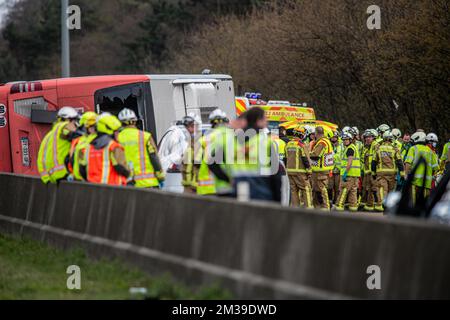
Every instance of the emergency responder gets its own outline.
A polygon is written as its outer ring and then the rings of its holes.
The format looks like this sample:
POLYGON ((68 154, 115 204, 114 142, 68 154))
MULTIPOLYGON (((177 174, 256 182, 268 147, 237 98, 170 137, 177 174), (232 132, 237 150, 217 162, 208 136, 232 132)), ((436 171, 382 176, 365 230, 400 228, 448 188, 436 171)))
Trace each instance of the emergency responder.
POLYGON ((435 153, 437 153, 437 148, 439 141, 438 137, 437 135, 433 133, 429 133, 426 138, 426 142, 428 147, 435 153))
POLYGON ((376 144, 381 143, 383 141, 383 137, 384 133, 391 130, 390 126, 386 124, 381 124, 377 129, 379 135, 377 139, 375 141, 376 143, 374 146, 375 148, 376 144))
POLYGON ((121 122, 123 127, 118 136, 118 142, 124 147, 126 160, 131 172, 130 180, 128 185, 134 186, 138 188, 159 188, 163 183, 165 179, 165 175, 162 169, 159 157, 157 147, 150 133, 138 129, 137 124, 139 119, 133 110, 126 108, 119 113, 118 117, 121 122))
POLYGON ((279 138, 285 142, 287 144, 290 140, 287 136, 287 131, 285 127, 281 126, 279 128, 279 138))
POLYGON ((329 182, 329 187, 328 187, 331 192, 330 200, 334 204, 336 204, 338 195, 339 195, 341 176, 340 178, 341 163, 341 159, 344 148, 342 143, 340 140, 339 133, 335 130, 330 140, 332 144, 333 148, 334 156, 334 167, 332 173, 333 175, 329 182))
POLYGON ((354 138, 350 132, 343 133, 342 139, 343 139, 345 149, 341 161, 341 188, 336 208, 337 211, 344 211, 346 200, 348 199, 350 211, 355 212, 358 210, 358 187, 359 179, 361 176, 361 168, 359 150, 353 142, 354 138))
POLYGON ((235 149, 236 139, 235 132, 243 132, 247 126, 247 112, 244 112, 234 120, 230 121, 229 125, 220 125, 215 130, 215 137, 213 141, 212 153, 213 161, 209 161, 208 166, 215 176, 217 195, 221 197, 235 197, 236 195, 233 189, 232 181, 233 173, 233 169, 236 164, 235 149))
POLYGON ((407 155, 409 150, 412 146, 411 137, 411 135, 407 133, 405 133, 402 139, 402 144, 401 153, 403 161, 405 162, 406 158, 407 155))
POLYGON ((353 134, 355 138, 354 137, 354 142, 358 149, 360 156, 362 153, 364 148, 364 144, 361 140, 360 132, 358 128, 356 127, 354 127, 350 128, 352 129, 351 133, 353 134))
POLYGON ((79 159, 80 151, 88 145, 95 139, 96 135, 96 129, 97 119, 98 115, 94 112, 85 112, 81 117, 80 122, 79 120, 80 130, 84 133, 80 136, 72 141, 69 155, 69 159, 70 159, 68 168, 71 174, 70 178, 79 181, 83 180, 79 170, 80 163, 79 159))
POLYGON ((316 139, 315 132, 315 128, 309 125, 305 125, 304 127, 306 131, 307 137, 304 142, 308 144, 309 148, 309 150, 312 150, 314 146, 316 139))
POLYGON ((444 145, 443 152, 440 158, 440 172, 442 173, 450 171, 450 139, 449 142, 448 142, 444 145))
POLYGON ((371 167, 372 174, 377 183, 377 193, 375 206, 375 210, 379 212, 384 212, 383 201, 390 192, 394 191, 397 183, 396 179, 397 169, 403 182, 405 175, 403 163, 399 149, 394 143, 394 137, 390 131, 386 131, 383 135, 383 141, 375 147, 371 167))
POLYGON ((368 129, 363 133, 364 141, 364 146, 363 153, 361 157, 362 165, 362 172, 364 173, 362 185, 362 194, 360 206, 363 206, 364 210, 369 212, 374 211, 374 197, 377 191, 375 182, 373 177, 371 168, 373 156, 372 151, 372 145, 377 136, 377 131, 372 129, 368 129))
POLYGON ((69 154, 71 146, 71 141, 77 137, 77 122, 79 118, 78 112, 73 107, 62 107, 57 114, 57 121, 54 123, 52 128, 43 139, 39 149, 37 162, 38 166, 38 170, 42 181, 46 184, 50 182, 55 184, 62 180, 66 179, 69 174, 67 167, 69 160, 69 154))
MULTIPOLYGON (((437 135, 433 133, 429 133, 426 138, 426 141, 427 145, 433 153, 433 162, 435 162, 439 163, 439 156, 437 152, 437 148, 439 140, 437 135)), ((438 177, 437 176, 439 172, 439 168, 436 173, 433 177, 432 185, 432 189, 434 189, 436 186, 436 181, 438 177)))
POLYGON ((233 187, 234 191, 237 196, 243 186, 248 186, 250 199, 281 202, 281 178, 279 158, 275 145, 267 135, 262 132, 267 128, 267 120, 264 110, 258 107, 252 107, 246 114, 247 122, 247 126, 244 137, 238 137, 236 142, 235 153, 237 159, 236 164, 232 165, 233 187))
POLYGON ((331 207, 328 192, 329 181, 331 173, 334 168, 334 154, 332 145, 329 139, 324 134, 324 127, 318 126, 315 131, 315 135, 316 141, 310 155, 312 167, 312 186, 314 194, 314 204, 316 208, 329 211, 331 207))
POLYGON ((182 184, 184 188, 184 193, 196 194, 197 183, 196 179, 197 175, 197 170, 194 164, 194 160, 195 134, 197 131, 197 127, 198 123, 194 117, 189 115, 184 117, 181 122, 187 131, 189 135, 188 147, 186 149, 183 155, 183 159, 181 167, 182 179, 182 184))
POLYGON ((287 169, 289 179, 291 194, 291 206, 295 207, 299 207, 301 202, 307 209, 313 209, 313 202, 311 180, 311 163, 309 157, 309 152, 308 145, 304 143, 307 133, 303 125, 295 128, 293 132, 295 138, 289 142, 286 147, 287 163, 286 167, 287 169), (300 193, 302 199, 300 200, 300 193))
POLYGON ((218 189, 223 194, 225 187, 227 193, 230 192, 230 184, 219 179, 216 181, 215 176, 208 166, 211 161, 217 161, 223 163, 223 159, 216 158, 216 156, 221 156, 214 152, 213 148, 215 147, 215 139, 222 139, 222 133, 226 133, 221 128, 225 128, 228 120, 227 116, 221 109, 216 109, 210 114, 209 119, 212 129, 204 134, 198 141, 198 142, 195 146, 195 167, 197 168, 196 172, 198 172, 197 179, 197 186, 196 190, 198 195, 213 195, 218 193, 218 189))
POLYGON ((402 134, 400 130, 396 128, 393 128, 391 132, 393 136, 393 145, 397 147, 397 148, 401 153, 402 147, 402 143, 401 138, 402 134))
POLYGON ((423 132, 417 132, 411 136, 411 139, 414 144, 409 150, 405 162, 405 172, 407 176, 411 173, 412 169, 416 166, 421 158, 425 159, 425 163, 421 163, 416 170, 412 182, 411 196, 414 206, 419 198, 428 198, 432 185, 433 176, 438 169, 438 165, 431 149, 426 146, 426 134, 423 132))
POLYGON ((98 117, 97 126, 97 135, 95 139, 80 152, 80 172, 85 181, 92 183, 120 186, 126 185, 128 177, 130 176, 130 171, 126 161, 125 152, 123 147, 116 140, 119 130, 122 126, 121 122, 114 116, 108 113, 104 113, 98 117))
POLYGON ((278 136, 278 135, 271 133, 271 138, 272 140, 275 144, 278 151, 280 161, 285 164, 286 162, 286 147, 287 143, 278 136))

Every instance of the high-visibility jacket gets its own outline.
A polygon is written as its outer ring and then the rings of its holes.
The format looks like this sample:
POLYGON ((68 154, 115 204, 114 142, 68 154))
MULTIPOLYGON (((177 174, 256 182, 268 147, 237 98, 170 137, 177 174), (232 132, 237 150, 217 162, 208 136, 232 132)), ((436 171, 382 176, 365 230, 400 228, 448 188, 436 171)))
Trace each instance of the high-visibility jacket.
POLYGON ((382 142, 383 142, 383 138, 379 137, 377 138, 372 142, 371 149, 371 153, 374 154, 375 147, 382 142))
POLYGON ((410 143, 402 143, 401 152, 402 160, 405 161, 408 154, 410 147, 411 149, 412 144, 410 143))
POLYGON ((277 137, 272 138, 277 147, 278 152, 280 161, 284 161, 286 157, 286 146, 287 146, 286 142, 281 139, 277 137))
POLYGON ((183 160, 181 168, 182 180, 182 187, 197 188, 197 171, 194 165, 194 143, 191 138, 191 140, 183 155, 183 160))
POLYGON ((426 162, 425 164, 421 164, 417 169, 414 175, 412 185, 419 187, 424 187, 431 190, 434 172, 438 169, 437 157, 433 156, 433 151, 427 146, 419 144, 411 147, 406 158, 405 163, 412 165, 411 171, 415 167, 418 162, 420 158, 424 158, 426 162))
POLYGON ((59 122, 55 124, 50 132, 43 139, 38 152, 38 171, 40 174, 41 178, 44 183, 54 183, 66 177, 68 173, 65 163, 66 158, 69 154, 71 143, 67 140, 61 138, 62 133, 68 122, 64 121, 65 122, 59 122))
POLYGON ((355 144, 358 149, 360 155, 362 155, 363 154, 364 144, 362 141, 358 140, 357 141, 356 139, 355 144))
POLYGON ((373 153, 371 153, 375 150, 372 150, 372 142, 370 145, 370 146, 365 145, 361 156, 362 166, 362 170, 364 173, 365 174, 371 174, 372 172, 372 167, 373 153))
POLYGON ((136 128, 125 128, 118 134, 118 141, 123 147, 127 161, 132 170, 132 178, 135 183, 135 187, 140 188, 150 188, 159 186, 159 182, 155 172, 155 170, 150 159, 150 153, 154 153, 157 154, 157 149, 151 144, 151 134, 140 130, 136 128))
POLYGON ((95 139, 97 135, 95 134, 91 134, 89 135, 84 135, 77 138, 73 140, 71 144, 70 155, 73 159, 73 164, 69 165, 69 170, 70 172, 76 180, 81 181, 83 180, 79 168, 80 170, 80 150, 84 149, 95 139))
POLYGON ((350 169, 348 172, 348 177, 360 177, 361 175, 361 161, 359 151, 355 144, 351 143, 350 145, 346 147, 343 153, 341 172, 341 176, 343 176, 347 169, 349 158, 347 157, 347 153, 349 149, 352 149, 354 152, 352 164, 350 169))
POLYGON ((400 154, 401 154, 402 146, 403 148, 403 143, 398 140, 393 140, 393 144, 392 142, 393 146, 394 146, 398 149, 400 154))
MULTIPOLYGON (((226 126, 218 126, 212 133, 211 140, 212 146, 211 150, 214 155, 214 159, 220 166, 223 172, 229 177, 232 175, 232 168, 235 163, 235 142, 236 144, 235 134, 234 130, 226 126)), ((219 194, 226 194, 231 193, 233 189, 230 183, 216 178, 215 183, 216 192, 219 194)))
POLYGON ((344 147, 342 143, 343 142, 338 142, 337 146, 333 145, 334 157, 334 166, 333 173, 340 173, 341 167, 341 160, 343 155, 344 147))
POLYGON ((317 160, 312 160, 312 172, 329 172, 333 170, 334 166, 334 153, 332 144, 328 138, 323 137, 316 142, 313 149, 311 153, 314 154, 316 149, 322 144, 323 148, 318 156, 320 158, 317 160))
POLYGON ((446 163, 450 162, 450 142, 447 142, 444 146, 442 156, 441 154, 440 161, 440 170, 443 172, 445 168, 446 163))
POLYGON ((113 157, 113 153, 116 148, 124 149, 121 145, 112 139, 111 139, 107 145, 101 149, 97 149, 91 144, 87 146, 84 154, 86 165, 87 177, 87 181, 91 183, 114 185, 120 186, 121 185, 126 185, 127 179, 116 171, 114 167, 113 157))
POLYGON ((277 155, 272 155, 272 150, 275 150, 275 147, 272 148, 273 141, 266 134, 256 134, 243 144, 238 141, 235 144, 236 163, 232 167, 232 176, 237 177, 268 176, 275 173, 271 171, 272 166, 276 165, 276 171, 279 167, 278 153, 277 155), (276 163, 272 162, 276 161, 276 163))
POLYGON ((214 133, 210 132, 200 138, 197 147, 195 151, 195 163, 200 163, 200 167, 198 172, 197 183, 197 194, 202 195, 207 195, 216 194, 216 187, 215 176, 210 170, 208 166, 209 161, 211 161, 211 150, 214 144, 214 133))
POLYGON ((298 139, 291 140, 286 146, 287 162, 286 170, 289 174, 302 173, 311 173, 311 168, 306 168, 304 162, 303 164, 302 158, 308 157, 309 153, 308 146, 298 139))
POLYGON ((376 146, 374 156, 373 154, 374 160, 377 163, 376 170, 377 175, 394 175, 397 173, 398 169, 397 165, 397 161, 401 160, 400 150, 391 142, 382 142, 376 146))

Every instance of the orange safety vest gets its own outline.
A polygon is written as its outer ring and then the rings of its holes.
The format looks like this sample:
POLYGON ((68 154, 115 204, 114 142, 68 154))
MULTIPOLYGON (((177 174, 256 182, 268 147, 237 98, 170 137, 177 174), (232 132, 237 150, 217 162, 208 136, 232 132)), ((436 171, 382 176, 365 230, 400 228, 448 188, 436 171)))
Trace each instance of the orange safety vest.
POLYGON ((87 178, 88 182, 92 183, 114 185, 126 185, 126 178, 119 174, 115 169, 112 164, 111 159, 111 153, 117 148, 121 148, 123 151, 123 147, 120 144, 113 140, 111 140, 108 145, 101 149, 96 149, 90 144, 86 150, 87 168, 87 178))
MULTIPOLYGON (((79 137, 73 140, 72 140, 69 154, 69 158, 72 158, 74 154, 76 146, 77 146, 80 141, 80 138, 82 137, 79 137)), ((67 168, 70 173, 73 174, 73 167, 69 160, 69 162, 67 168)))

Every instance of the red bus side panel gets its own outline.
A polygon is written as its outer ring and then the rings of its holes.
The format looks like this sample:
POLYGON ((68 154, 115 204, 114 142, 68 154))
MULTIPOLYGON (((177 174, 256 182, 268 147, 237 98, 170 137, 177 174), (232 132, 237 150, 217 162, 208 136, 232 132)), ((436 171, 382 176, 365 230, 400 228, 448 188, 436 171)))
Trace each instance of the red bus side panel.
POLYGON ((0 87, 0 172, 12 172, 11 154, 11 150, 9 130, 9 119, 8 115, 9 111, 8 104, 8 92, 9 88, 5 87, 0 87))

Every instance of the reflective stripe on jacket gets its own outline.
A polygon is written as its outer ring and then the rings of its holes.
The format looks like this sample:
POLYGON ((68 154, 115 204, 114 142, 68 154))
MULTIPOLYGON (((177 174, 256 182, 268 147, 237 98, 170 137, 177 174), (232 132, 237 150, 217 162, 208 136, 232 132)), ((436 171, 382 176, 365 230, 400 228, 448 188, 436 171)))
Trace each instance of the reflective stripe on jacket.
POLYGON ((151 138, 151 134, 140 130, 136 128, 125 128, 118 134, 118 141, 124 148, 126 160, 132 171, 132 178, 135 183, 135 187, 140 188, 147 188, 159 186, 159 182, 156 176, 154 168, 151 162, 148 148, 152 148, 152 150, 156 155, 158 150, 153 150, 150 140, 151 138))
POLYGON ((357 147, 352 143, 350 145, 345 148, 343 156, 342 161, 341 175, 345 175, 344 174, 347 169, 347 166, 349 162, 349 158, 347 157, 347 153, 349 149, 353 149, 354 153, 352 164, 349 171, 348 172, 348 176, 351 177, 360 177, 361 175, 361 164, 360 155, 357 147))
POLYGON ((123 147, 118 143, 113 140, 111 140, 104 148, 100 149, 96 149, 93 145, 89 145, 86 149, 85 154, 85 160, 87 164, 87 178, 88 182, 92 183, 114 185, 126 185, 126 178, 118 173, 115 169, 113 165, 111 157, 113 152, 116 148, 121 148, 123 151, 123 147))

